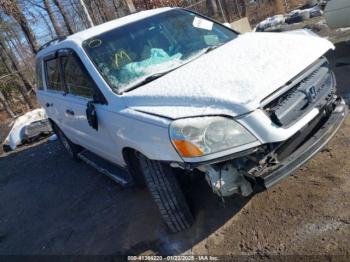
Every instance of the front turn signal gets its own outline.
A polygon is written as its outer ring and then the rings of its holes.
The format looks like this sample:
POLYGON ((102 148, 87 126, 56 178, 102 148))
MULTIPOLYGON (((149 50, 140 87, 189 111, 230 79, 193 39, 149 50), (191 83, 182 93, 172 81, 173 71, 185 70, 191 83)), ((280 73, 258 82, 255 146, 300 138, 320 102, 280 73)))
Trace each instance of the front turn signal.
POLYGON ((183 140, 173 140, 173 143, 178 152, 184 157, 196 157, 203 156, 203 151, 195 145, 190 142, 183 140))

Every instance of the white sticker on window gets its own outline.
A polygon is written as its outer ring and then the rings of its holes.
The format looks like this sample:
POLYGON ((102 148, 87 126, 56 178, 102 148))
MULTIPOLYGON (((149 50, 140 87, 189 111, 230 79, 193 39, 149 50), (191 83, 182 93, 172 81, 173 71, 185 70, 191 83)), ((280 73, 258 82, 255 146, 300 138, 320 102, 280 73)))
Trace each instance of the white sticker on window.
POLYGON ((193 25, 194 27, 203 29, 211 31, 213 26, 213 22, 197 17, 195 17, 193 21, 193 25))

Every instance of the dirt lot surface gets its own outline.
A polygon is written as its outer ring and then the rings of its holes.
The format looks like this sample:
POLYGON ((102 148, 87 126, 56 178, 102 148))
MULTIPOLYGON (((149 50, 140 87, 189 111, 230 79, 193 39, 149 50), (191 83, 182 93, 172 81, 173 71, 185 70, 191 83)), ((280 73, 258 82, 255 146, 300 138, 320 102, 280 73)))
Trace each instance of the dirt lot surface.
MULTIPOLYGON (((221 206, 218 198, 209 192, 209 186, 202 180, 193 185, 191 194, 196 220, 192 228, 182 233, 174 235, 168 233, 159 216, 157 209, 146 190, 132 189, 123 189, 82 162, 75 162, 68 157, 58 142, 44 141, 0 157, 0 254, 182 254, 239 255, 254 254, 261 258, 273 258, 273 255, 341 255, 334 257, 326 257, 331 261, 350 261, 350 118, 349 116, 337 134, 327 146, 310 161, 291 176, 269 190, 249 198, 234 197, 227 200, 225 208, 221 206)), ((348 98, 350 79, 350 66, 335 68, 340 93, 348 98)), ((350 55, 349 45, 339 43, 336 54, 330 54, 333 65, 338 57, 350 55)))

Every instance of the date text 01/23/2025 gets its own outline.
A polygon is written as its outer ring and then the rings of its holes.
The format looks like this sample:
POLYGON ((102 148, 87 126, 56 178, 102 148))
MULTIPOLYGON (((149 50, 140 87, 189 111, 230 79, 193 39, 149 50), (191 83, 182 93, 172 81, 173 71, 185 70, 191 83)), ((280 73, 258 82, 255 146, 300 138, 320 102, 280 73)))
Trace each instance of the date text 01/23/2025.
POLYGON ((165 261, 163 260, 172 261, 219 261, 219 258, 215 256, 211 256, 203 255, 204 256, 199 255, 195 256, 191 255, 187 256, 179 255, 181 256, 128 256, 128 261, 165 261))

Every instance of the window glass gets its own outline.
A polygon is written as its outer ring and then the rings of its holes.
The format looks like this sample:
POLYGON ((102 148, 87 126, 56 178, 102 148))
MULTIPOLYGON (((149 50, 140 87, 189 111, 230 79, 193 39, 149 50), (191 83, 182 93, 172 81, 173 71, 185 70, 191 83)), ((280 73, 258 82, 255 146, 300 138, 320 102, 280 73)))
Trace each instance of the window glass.
POLYGON ((112 30, 87 40, 83 44, 85 49, 101 74, 107 81, 115 92, 121 93, 149 76, 174 69, 202 54, 205 54, 206 49, 220 46, 236 38, 237 34, 226 27, 196 15, 196 14, 183 10, 175 9, 134 22, 112 30))
POLYGON ((42 70, 42 61, 41 59, 37 59, 36 64, 36 85, 39 90, 42 90, 43 89, 43 85, 42 70))
POLYGON ((94 94, 94 85, 92 80, 88 74, 85 70, 79 58, 73 53, 66 57, 62 57, 62 61, 64 73, 65 80, 67 89, 70 94, 84 97, 88 98, 92 98, 94 94))
POLYGON ((64 91, 63 84, 60 77, 59 63, 59 59, 55 58, 56 59, 51 59, 45 62, 46 66, 47 80, 46 79, 47 85, 47 89, 50 90, 60 91, 64 91))

